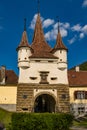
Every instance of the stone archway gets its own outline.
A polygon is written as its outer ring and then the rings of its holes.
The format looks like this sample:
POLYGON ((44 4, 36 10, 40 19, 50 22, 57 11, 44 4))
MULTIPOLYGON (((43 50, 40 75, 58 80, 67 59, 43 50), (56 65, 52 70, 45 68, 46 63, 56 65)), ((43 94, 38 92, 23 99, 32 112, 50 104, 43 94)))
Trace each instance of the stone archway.
POLYGON ((51 95, 47 94, 43 94, 39 95, 35 100, 34 105, 34 112, 43 112, 41 113, 46 112, 51 112, 49 113, 55 112, 55 108, 56 102, 55 100, 51 95))

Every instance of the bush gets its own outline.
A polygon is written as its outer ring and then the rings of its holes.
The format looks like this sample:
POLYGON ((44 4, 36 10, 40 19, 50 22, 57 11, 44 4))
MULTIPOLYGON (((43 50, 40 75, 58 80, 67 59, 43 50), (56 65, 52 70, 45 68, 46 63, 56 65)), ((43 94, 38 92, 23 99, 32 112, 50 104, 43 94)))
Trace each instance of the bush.
POLYGON ((65 114, 59 113, 59 114, 43 113, 13 113, 12 116, 12 122, 9 128, 9 130, 69 130, 70 125, 72 124, 73 116, 69 114, 65 114))

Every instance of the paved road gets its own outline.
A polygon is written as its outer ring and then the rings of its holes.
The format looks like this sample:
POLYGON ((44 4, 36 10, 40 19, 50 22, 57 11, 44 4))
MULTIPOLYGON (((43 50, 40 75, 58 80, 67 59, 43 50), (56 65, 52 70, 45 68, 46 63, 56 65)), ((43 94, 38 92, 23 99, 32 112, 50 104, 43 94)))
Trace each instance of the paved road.
POLYGON ((74 126, 70 128, 72 129, 70 130, 87 130, 87 128, 79 127, 74 126))

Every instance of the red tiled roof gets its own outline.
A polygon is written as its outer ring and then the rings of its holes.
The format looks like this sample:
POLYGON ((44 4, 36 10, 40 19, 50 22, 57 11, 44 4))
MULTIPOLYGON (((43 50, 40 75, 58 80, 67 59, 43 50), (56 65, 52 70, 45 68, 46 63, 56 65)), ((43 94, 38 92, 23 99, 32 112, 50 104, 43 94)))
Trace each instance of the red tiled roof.
POLYGON ((40 13, 39 15, 38 13, 35 27, 34 34, 32 44, 31 46, 34 52, 31 57, 32 58, 57 58, 52 54, 50 52, 52 48, 47 44, 47 43, 45 39, 44 34, 42 27, 41 19, 40 18, 40 13))
MULTIPOLYGON (((9 85, 12 84, 17 84, 18 82, 18 77, 13 70, 5 70, 5 82, 6 86, 8 83, 9 85)), ((1 81, 1 69, 0 71, 0 83, 1 81)))
POLYGON ((17 49, 17 50, 21 47, 29 47, 30 49, 30 46, 28 42, 27 34, 25 30, 22 35, 22 38, 20 43, 17 49))
POLYGON ((87 71, 81 71, 77 72, 74 70, 69 70, 68 72, 69 86, 87 86, 87 71))
POLYGON ((43 51, 39 52, 41 51, 34 53, 29 57, 32 58, 46 58, 57 59, 59 58, 55 56, 50 53, 44 51, 42 52, 43 51))
POLYGON ((40 51, 40 52, 45 50, 45 51, 49 52, 51 49, 51 48, 47 43, 45 40, 44 33, 42 27, 42 23, 40 17, 40 13, 39 15, 38 13, 35 27, 34 34, 32 43, 31 47, 35 50, 33 51, 40 51))
POLYGON ((5 74, 6 81, 5 79, 6 83, 7 84, 17 84, 18 82, 18 77, 13 70, 6 70, 6 76, 5 74))

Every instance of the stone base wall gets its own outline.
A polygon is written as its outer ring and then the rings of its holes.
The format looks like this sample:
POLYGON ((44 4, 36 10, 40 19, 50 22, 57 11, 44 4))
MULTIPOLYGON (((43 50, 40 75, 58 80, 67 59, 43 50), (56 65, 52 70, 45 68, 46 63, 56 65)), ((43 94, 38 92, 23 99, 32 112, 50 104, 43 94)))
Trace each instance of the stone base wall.
POLYGON ((65 85, 56 85, 52 84, 54 85, 46 84, 18 84, 17 91, 17 104, 16 111, 21 112, 34 112, 34 104, 35 98, 39 95, 46 94, 50 95, 54 98, 55 98, 56 105, 55 108, 55 112, 70 112, 69 97, 69 86, 65 85), (38 94, 35 93, 35 91, 38 91, 38 94))
POLYGON ((18 85, 17 92, 17 105, 16 110, 20 112, 25 111, 32 112, 33 110, 32 111, 33 105, 33 94, 34 96, 33 92, 33 88, 31 86, 30 88, 28 84, 20 84, 22 85, 18 85))
POLYGON ((58 90, 57 88, 58 101, 58 107, 60 112, 66 112, 64 113, 69 112, 70 112, 70 100, 69 91, 69 87, 67 86, 60 86, 58 90))

